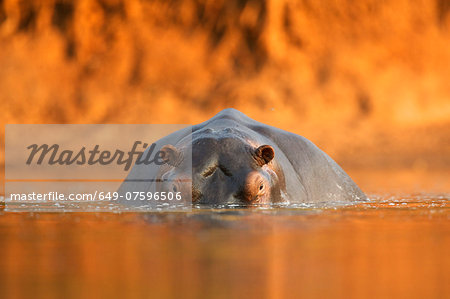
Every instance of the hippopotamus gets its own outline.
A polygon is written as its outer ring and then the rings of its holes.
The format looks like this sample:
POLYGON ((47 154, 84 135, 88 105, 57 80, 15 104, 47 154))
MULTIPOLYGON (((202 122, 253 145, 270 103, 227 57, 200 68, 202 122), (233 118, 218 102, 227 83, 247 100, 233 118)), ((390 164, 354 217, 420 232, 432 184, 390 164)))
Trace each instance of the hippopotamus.
POLYGON ((224 110, 205 122, 179 130, 157 141, 156 144, 162 155, 164 163, 160 165, 134 165, 126 180, 119 189, 121 193, 133 191, 155 191, 180 192, 188 196, 194 205, 233 205, 246 206, 274 204, 333 202, 352 202, 366 200, 366 196, 344 170, 325 153, 310 141, 303 137, 256 121, 237 110, 231 108, 224 110), (156 179, 147 181, 140 178, 155 178, 156 179))

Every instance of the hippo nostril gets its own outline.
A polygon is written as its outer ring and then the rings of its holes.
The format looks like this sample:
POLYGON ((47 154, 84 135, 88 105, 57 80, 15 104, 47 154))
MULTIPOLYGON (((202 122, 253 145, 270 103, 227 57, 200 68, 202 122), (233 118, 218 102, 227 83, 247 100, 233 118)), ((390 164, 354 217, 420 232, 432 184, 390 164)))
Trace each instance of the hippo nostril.
POLYGON ((225 166, 221 165, 219 165, 219 168, 226 176, 231 177, 232 175, 232 174, 225 166))

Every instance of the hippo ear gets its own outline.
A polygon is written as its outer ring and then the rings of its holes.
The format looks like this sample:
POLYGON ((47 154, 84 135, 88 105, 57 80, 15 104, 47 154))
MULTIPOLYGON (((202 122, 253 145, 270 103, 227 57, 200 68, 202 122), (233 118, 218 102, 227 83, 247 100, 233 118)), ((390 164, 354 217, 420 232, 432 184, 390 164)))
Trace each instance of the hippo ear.
POLYGON ((255 158, 257 162, 260 166, 262 166, 270 162, 274 157, 274 149, 269 145, 262 145, 255 150, 255 158))
POLYGON ((161 148, 162 158, 165 162, 166 163, 171 166, 176 167, 178 166, 181 160, 181 154, 178 150, 177 148, 172 145, 168 144, 170 145, 166 145, 161 148))

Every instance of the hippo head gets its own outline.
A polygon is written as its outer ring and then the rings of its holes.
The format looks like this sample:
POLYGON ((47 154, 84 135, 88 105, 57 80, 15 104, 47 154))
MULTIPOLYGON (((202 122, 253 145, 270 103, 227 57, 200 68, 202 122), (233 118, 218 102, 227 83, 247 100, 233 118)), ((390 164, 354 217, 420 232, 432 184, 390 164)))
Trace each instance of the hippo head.
POLYGON ((197 204, 217 205, 229 204, 246 206, 256 204, 265 204, 281 201, 281 190, 284 185, 284 177, 274 158, 275 152, 273 147, 265 144, 257 145, 242 138, 232 136, 217 138, 212 136, 192 139, 192 151, 186 151, 180 146, 165 145, 161 150, 167 164, 160 170, 164 191, 192 192, 192 203, 197 204), (186 153, 192 154, 192 168, 186 157, 186 153), (188 185, 181 183, 190 180, 188 185), (190 183, 192 177, 192 186, 190 183))

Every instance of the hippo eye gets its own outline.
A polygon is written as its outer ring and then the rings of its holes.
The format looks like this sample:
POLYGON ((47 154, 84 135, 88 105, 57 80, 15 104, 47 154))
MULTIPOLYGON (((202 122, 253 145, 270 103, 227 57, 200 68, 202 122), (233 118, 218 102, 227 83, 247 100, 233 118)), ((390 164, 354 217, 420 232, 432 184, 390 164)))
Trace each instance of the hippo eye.
POLYGON ((203 177, 208 177, 212 175, 215 171, 217 167, 218 166, 214 166, 209 168, 204 172, 202 173, 203 177))
POLYGON ((177 192, 178 190, 176 185, 173 185, 172 190, 173 192, 177 192))
POLYGON ((262 191, 264 188, 264 184, 262 184, 259 186, 259 190, 262 191))

